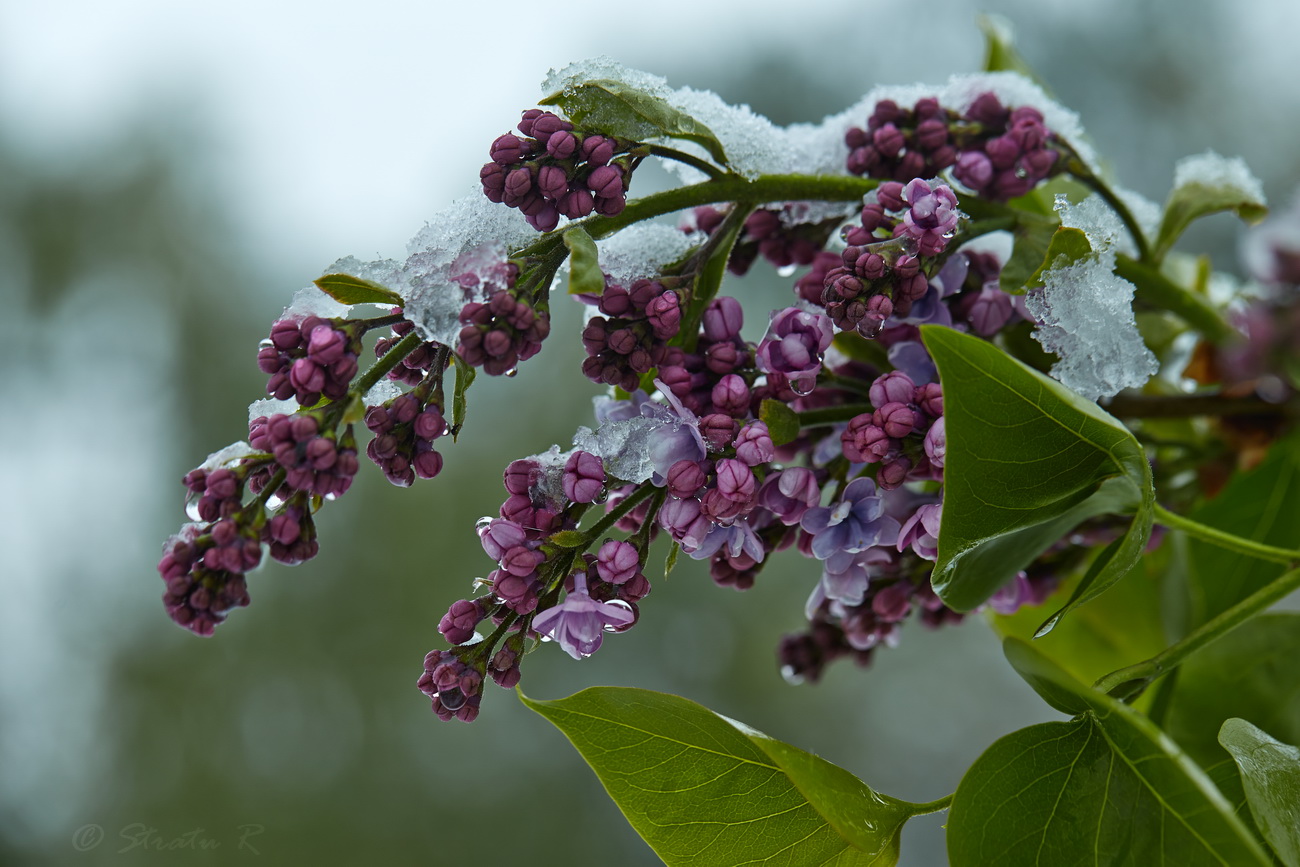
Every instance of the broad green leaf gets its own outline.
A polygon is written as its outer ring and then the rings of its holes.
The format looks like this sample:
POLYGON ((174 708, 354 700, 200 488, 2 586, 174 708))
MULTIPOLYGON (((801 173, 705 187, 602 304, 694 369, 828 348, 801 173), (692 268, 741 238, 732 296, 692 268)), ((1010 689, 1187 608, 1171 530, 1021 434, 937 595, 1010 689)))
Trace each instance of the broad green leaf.
POLYGON ((672 541, 669 552, 665 560, 665 565, 664 576, 666 580, 675 568, 681 548, 677 541, 672 541))
POLYGON ((1078 228, 1062 226, 1057 228, 1053 235, 1044 258, 1034 272, 1025 282, 1025 288, 1033 288, 1043 285, 1043 274, 1046 270, 1070 266, 1093 255, 1093 250, 1085 232, 1078 228))
POLYGON ((466 397, 466 392, 474 380, 476 375, 475 369, 461 358, 457 352, 453 351, 451 355, 455 368, 455 380, 452 403, 452 423, 453 443, 457 440, 461 428, 464 422, 467 408, 466 397))
POLYGON ((979 606, 1034 558, 1085 519, 1103 514, 1135 514, 1131 535, 1086 590, 1085 599, 1099 594, 1125 574, 1134 564, 1149 536, 1153 495, 1150 468, 1141 446, 1121 423, 1090 402, 978 338, 938 326, 922 326, 923 339, 938 368, 944 391, 948 449, 945 461, 945 499, 937 562, 931 579, 935 590, 948 606, 963 612, 979 606))
POLYGON ((887 350, 876 340, 868 340, 856 332, 857 331, 839 331, 833 338, 833 346, 842 352, 849 358, 872 366, 883 371, 893 370, 893 365, 888 361, 887 350))
POLYGON ((1247 719, 1284 741, 1300 744, 1300 624, 1300 613, 1262 614, 1189 657, 1178 669, 1178 681, 1165 716, 1164 728, 1194 759, 1207 767, 1225 759, 1218 740, 1219 727, 1230 717, 1247 719))
POLYGON ((1024 211, 1016 211, 1016 224, 1010 230, 1013 240, 1012 253, 1003 267, 999 277, 1000 289, 1013 294, 1023 294, 1032 278, 1040 269, 1050 250, 1052 241, 1060 225, 1059 218, 1040 216, 1024 211))
POLYGON ((798 414, 783 402, 771 399, 764 399, 760 406, 760 418, 767 426, 770 438, 775 446, 785 445, 797 438, 800 432, 801 426, 798 414))
POLYGON ((605 288, 605 277, 599 265, 597 246, 590 235, 580 226, 574 226, 565 230, 562 236, 564 242, 570 253, 569 262, 570 275, 568 293, 576 294, 602 295, 605 288))
MULTIPOLYGON (((1274 444, 1265 460, 1249 472, 1237 473, 1216 497, 1188 515, 1193 520, 1254 541, 1285 548, 1300 547, 1300 433, 1294 433, 1274 444)), ((1187 553, 1178 627, 1183 634, 1216 616, 1278 577, 1286 569, 1283 565, 1240 555, 1198 539, 1188 538, 1185 545, 1187 553)))
MULTIPOLYGON (((1138 569, 1099 598, 1073 612, 1049 633, 1034 640, 1032 645, 1082 682, 1090 684, 1106 673, 1123 668, 1156 655, 1167 646, 1163 633, 1160 611, 1161 586, 1149 569, 1138 569)), ((1066 581, 1055 595, 1039 607, 1023 607, 1012 615, 989 614, 992 625, 1001 636, 1029 640, 1038 632, 1047 611, 1073 596, 1083 576, 1066 581)), ((1148 555, 1141 563, 1145 567, 1152 555, 1148 555)))
POLYGON ((1197 219, 1210 214, 1232 210, 1245 222, 1254 223, 1266 216, 1267 210, 1259 184, 1239 158, 1231 160, 1210 153, 1180 161, 1175 184, 1166 201, 1162 221, 1158 231, 1153 251, 1157 261, 1166 254, 1188 226, 1197 219))
POLYGON ((1300 867, 1300 748, 1280 742, 1245 720, 1233 718, 1225 722, 1219 734, 1219 741, 1232 756, 1240 772, 1251 812, 1261 833, 1287 867, 1300 867))
POLYGON ((948 823, 949 856, 952 865, 1038 865, 1056 867, 1075 865, 1267 865, 1268 856, 1207 775, 1144 715, 1074 680, 1026 643, 1008 640, 1008 657, 1032 672, 1034 689, 1047 689, 1055 700, 1084 710, 1071 722, 1041 724, 1017 731, 995 742, 971 767, 955 792, 948 823))
POLYGON ((540 104, 559 106, 572 121, 584 131, 592 131, 638 142, 664 137, 691 141, 704 147, 720 165, 728 165, 724 148, 715 135, 707 126, 673 106, 662 98, 614 80, 599 79, 586 82, 545 97, 540 104))
POLYGON ((1139 510, 1121 538, 1107 547, 1094 561, 1067 603, 1048 618, 1038 629, 1035 636, 1040 637, 1052 631, 1065 615, 1098 596, 1126 575, 1139 560, 1151 535, 1153 524, 1153 513, 1148 507, 1139 510))
POLYGON ((327 274, 315 280, 314 284, 324 292, 338 302, 349 305, 369 303, 400 307, 404 305, 402 297, 394 291, 374 282, 346 274, 327 274))
POLYGON ((1090 704, 1080 693, 1082 685, 1061 666, 1023 640, 1010 638, 1003 642, 1004 655, 1015 670, 1051 707, 1069 715, 1075 715, 1088 711, 1090 704))
POLYGON ((520 700, 560 729, 590 765, 628 821, 667 865, 732 865, 891 865, 896 863, 901 826, 918 811, 913 805, 876 793, 852 775, 834 765, 677 696, 631 688, 596 687, 556 701, 520 700))

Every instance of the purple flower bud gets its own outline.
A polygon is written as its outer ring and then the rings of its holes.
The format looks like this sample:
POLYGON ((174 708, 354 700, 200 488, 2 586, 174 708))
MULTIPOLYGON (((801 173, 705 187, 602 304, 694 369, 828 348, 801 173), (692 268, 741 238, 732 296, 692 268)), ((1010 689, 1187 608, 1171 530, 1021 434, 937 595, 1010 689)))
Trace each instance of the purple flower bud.
POLYGON ((722 413, 712 413, 701 418, 699 424, 699 433, 712 451, 721 451, 731 444, 738 429, 737 422, 732 418, 722 413))
POLYGON ((590 191, 583 189, 576 189, 566 193, 560 198, 557 206, 559 213, 570 219, 579 219, 592 213, 595 207, 595 201, 590 191))
POLYGON ((485 614, 477 601, 459 600, 454 602, 439 623, 439 631, 450 644, 457 645, 469 641, 473 636, 477 625, 482 619, 485 614))
POLYGON ((739 418, 748 414, 750 402, 750 391, 743 378, 735 374, 727 374, 720 379, 711 391, 711 399, 716 409, 724 414, 739 418))
POLYGON ((658 514, 658 519, 661 526, 689 552, 698 548, 713 525, 702 513, 700 500, 692 499, 670 499, 665 501, 658 514))
POLYGON ((821 367, 822 356, 833 339, 833 325, 829 318, 820 314, 813 314, 791 307, 775 313, 757 351, 756 364, 763 372, 786 374, 795 390, 805 393, 812 390, 821 367))
POLYGON ((444 461, 442 456, 438 451, 432 449, 416 454, 411 466, 418 478, 429 479, 436 477, 441 471, 444 461))
POLYGON ((547 153, 554 158, 560 160, 566 160, 573 156, 578 149, 578 140, 570 131, 560 130, 550 135, 546 142, 547 153))
POLYGON ((911 547, 919 557, 932 561, 937 560, 937 546, 942 513, 942 503, 931 503, 920 507, 901 526, 896 547, 901 552, 911 547))
POLYGON ((528 577, 536 570, 545 559, 545 555, 540 551, 532 550, 520 545, 508 548, 498 560, 501 569, 519 577, 528 577))
POLYGON ((655 336, 661 340, 667 340, 675 336, 680 328, 681 317, 680 298, 676 292, 669 290, 664 292, 649 303, 646 308, 647 318, 654 330, 655 336))
POLYGON ((492 590, 510 608, 520 614, 528 614, 534 611, 538 603, 538 582, 529 576, 518 576, 503 570, 491 572, 492 590))
POLYGON ((884 587, 876 593, 872 600, 872 611, 881 620, 887 623, 895 623, 904 620, 911 608, 911 595, 909 586, 904 581, 900 580, 884 587))
POLYGON ((967 311, 967 317, 974 331, 981 336, 988 337, 1000 331, 1011 318, 1014 312, 1011 296, 999 289, 990 287, 986 287, 973 294, 968 300, 963 299, 963 305, 967 311))
POLYGON ((758 494, 758 503, 771 512, 786 526, 793 526, 799 523, 804 514, 820 501, 820 490, 813 471, 804 467, 791 467, 768 476, 758 494))
POLYGON ((959 156, 953 170, 953 175, 956 179, 967 187, 977 192, 982 192, 987 188, 992 180, 995 170, 990 160, 984 153, 977 151, 966 151, 959 156))
POLYGON ((906 374, 900 371, 893 371, 879 377, 873 381, 869 391, 869 398, 873 406, 878 408, 890 403, 912 403, 916 387, 912 379, 906 374))
POLYGON ((548 165, 539 169, 536 181, 536 187, 543 196, 552 200, 559 200, 569 191, 568 180, 564 170, 558 166, 548 165))
POLYGON ((883 429, 889 437, 899 439, 912 432, 916 422, 916 414, 911 408, 901 402, 889 402, 879 407, 873 415, 872 423, 883 429))
POLYGON ((697 461, 681 460, 672 465, 667 474, 666 481, 669 493, 674 497, 681 499, 694 497, 704 485, 707 479, 706 474, 697 461))
POLYGON ((767 425, 761 421, 752 421, 744 426, 737 435, 733 443, 735 447, 737 459, 752 467, 767 463, 775 458, 775 448, 770 437, 767 425))
POLYGON ((756 488, 756 479, 748 466, 738 459, 720 459, 716 465, 717 489, 721 495, 732 502, 743 503, 749 502, 754 496, 756 488))
POLYGON ((490 156, 494 163, 504 166, 520 162, 529 152, 529 148, 526 142, 512 134, 505 134, 495 139, 490 148, 490 156))
POLYGON ((611 584, 623 585, 636 575, 640 568, 640 559, 637 549, 628 542, 611 540, 602 545, 597 554, 596 572, 601 579, 611 584))
POLYGON ((886 491, 898 489, 904 482, 908 474, 913 469, 913 464, 909 458, 900 455, 885 460, 878 471, 876 480, 881 489, 886 491))
POLYGON ((932 466, 940 468, 944 467, 944 460, 946 452, 945 418, 941 416, 931 425, 924 439, 924 450, 932 466))
POLYGON ((520 200, 532 190, 533 182, 532 174, 528 168, 522 167, 510 171, 506 176, 504 189, 507 195, 520 200))
POLYGON ((492 560, 498 561, 505 555, 506 551, 512 548, 525 545, 527 538, 527 533, 521 525, 505 519, 494 519, 478 530, 483 549, 492 560))
POLYGON ((841 435, 841 445, 844 456, 852 463, 874 463, 886 457, 895 446, 894 442, 883 429, 873 423, 871 414, 863 413, 853 418, 841 435))
POLYGON ((595 167, 604 165, 613 158, 615 151, 615 145, 612 139, 599 135, 590 135, 583 139, 579 149, 579 154, 582 160, 595 167))
POLYGON ((872 138, 872 145, 883 155, 887 157, 896 156, 905 147, 905 136, 891 122, 874 131, 872 138))
POLYGON ((436 404, 429 404, 424 410, 414 421, 414 432, 417 437, 426 440, 432 440, 441 436, 447 432, 448 426, 442 413, 436 404))
POLYGON ((562 483, 565 496, 574 503, 591 503, 596 501, 603 492, 606 476, 601 459, 595 455, 588 452, 579 450, 573 453, 568 459, 565 466, 562 483))
POLYGON ((622 173, 618 167, 609 165, 602 165, 593 170, 587 179, 587 185, 595 196, 605 199, 612 199, 622 196, 625 190, 622 173))
POLYGON ((709 341, 716 342, 730 341, 739 337, 743 322, 743 311, 738 300, 729 296, 722 296, 714 299, 705 309, 702 322, 704 335, 709 341))
POLYGON ((903 184, 893 181, 885 181, 878 186, 876 191, 878 203, 887 211, 901 211, 907 206, 903 197, 904 189, 903 184))
POLYGON ((925 413, 934 418, 943 416, 943 399, 941 386, 937 383, 928 383, 916 389, 913 400, 925 413))

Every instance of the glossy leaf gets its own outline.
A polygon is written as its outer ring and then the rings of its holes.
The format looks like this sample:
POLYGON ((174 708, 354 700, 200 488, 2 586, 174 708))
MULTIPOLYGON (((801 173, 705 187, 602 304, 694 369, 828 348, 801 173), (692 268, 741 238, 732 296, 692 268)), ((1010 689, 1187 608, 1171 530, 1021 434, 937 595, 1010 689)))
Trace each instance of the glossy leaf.
POLYGON ((1054 613, 1040 626, 1035 635, 1040 637, 1052 631, 1065 615, 1104 592, 1128 573, 1134 564, 1138 562, 1151 535, 1153 524, 1153 514, 1150 508, 1144 508, 1139 510, 1121 538, 1110 545, 1096 558, 1066 604, 1054 613))
POLYGON ((350 305, 366 303, 401 307, 405 302, 399 294, 377 283, 346 274, 327 274, 313 281, 316 286, 335 300, 343 304, 350 305))
POLYGON ((760 405, 760 418, 767 426, 770 438, 775 446, 785 445, 797 438, 800 432, 801 426, 798 414, 782 401, 770 399, 764 399, 760 405))
POLYGON ((1246 222, 1257 222, 1267 215, 1267 208, 1257 193, 1225 177, 1218 179, 1199 179, 1186 182, 1172 189, 1166 201, 1162 221, 1158 231, 1153 251, 1158 260, 1165 255, 1189 225, 1195 220, 1213 213, 1232 211, 1246 222))
POLYGON ((1085 232, 1078 228, 1062 226, 1056 229, 1050 242, 1044 258, 1032 275, 1025 282, 1025 288, 1033 288, 1043 285, 1043 275, 1046 270, 1066 267, 1092 256, 1093 250, 1085 232))
POLYGON ((602 295, 605 288, 605 277, 600 267, 596 244, 589 234, 580 226, 574 226, 565 230, 562 236, 564 243, 570 252, 569 261, 569 294, 602 295))
POLYGON ((918 810, 911 804, 880 795, 845 770, 677 696, 631 688, 596 687, 556 701, 537 701, 521 696, 524 703, 560 729, 590 765, 629 822, 666 864, 719 866, 747 864, 887 865, 896 863, 900 828, 918 810))
POLYGON ((1075 865, 1267 865, 1268 856, 1207 775, 1147 718, 1131 708, 1081 684, 1023 642, 1011 641, 1007 656, 1033 672, 1036 689, 1048 688, 1055 699, 1085 710, 1071 722, 1041 724, 1017 731, 997 741, 971 766, 954 795, 948 825, 949 856, 952 865, 1038 865, 1056 867, 1075 865))
POLYGON ((945 460, 945 498, 937 562, 931 579, 936 591, 949 606, 963 612, 977 607, 1044 550, 1085 519, 1103 514, 1135 514, 1132 536, 1087 589, 1085 599, 1103 591, 1133 567, 1149 535, 1153 496, 1150 469, 1141 446, 1121 423, 1090 402, 978 338, 937 326, 922 326, 923 339, 937 365, 944 390, 948 450, 945 460))
POLYGON ((687 140, 703 146, 720 165, 727 165, 725 150, 714 133, 706 126, 670 104, 662 98, 614 80, 599 79, 585 82, 546 97, 540 104, 559 106, 574 123, 584 131, 592 131, 637 142, 660 138, 687 140))
POLYGON ((666 579, 670 576, 676 565, 681 549, 680 544, 676 541, 672 541, 669 552, 665 559, 664 578, 666 579))
MULTIPOLYGON (((1274 445, 1266 459, 1252 471, 1237 474, 1215 498, 1189 515, 1193 520, 1257 542, 1287 548, 1300 547, 1300 434, 1293 434, 1274 445)), ((1181 629, 1186 632, 1211 619, 1276 578, 1286 569, 1283 565, 1241 555, 1197 539, 1188 539, 1181 629)))
POLYGON ((466 392, 474 380, 476 375, 475 369, 461 358, 459 354, 453 351, 451 355, 455 369, 455 380, 452 403, 452 423, 453 443, 457 440, 461 428, 464 422, 467 408, 466 392))
POLYGON ((1032 277, 1039 271, 1049 253, 1053 239, 1060 225, 1059 220, 1054 217, 1039 216, 1025 211, 1017 211, 1016 223, 1010 230, 1013 240, 1013 247, 1011 255, 1003 266, 999 279, 1000 289, 1013 294, 1024 294, 1032 277))
POLYGON ((1241 774, 1250 810, 1262 835, 1287 867, 1300 867, 1300 748, 1280 742, 1245 720, 1233 718, 1225 722, 1219 734, 1219 741, 1232 756, 1241 774))

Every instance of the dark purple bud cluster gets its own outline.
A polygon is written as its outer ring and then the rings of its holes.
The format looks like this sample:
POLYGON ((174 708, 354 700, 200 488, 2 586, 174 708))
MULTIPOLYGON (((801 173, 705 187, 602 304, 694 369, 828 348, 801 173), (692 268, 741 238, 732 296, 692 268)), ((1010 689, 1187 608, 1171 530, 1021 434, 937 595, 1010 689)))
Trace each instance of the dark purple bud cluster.
POLYGON ((508 133, 497 138, 490 148, 491 161, 482 167, 480 178, 483 190, 489 200, 519 209, 534 228, 544 232, 555 229, 561 216, 576 219, 595 213, 610 216, 620 214, 626 205, 626 193, 639 158, 630 153, 639 144, 603 135, 576 132, 573 125, 552 113, 537 109, 525 111, 517 128, 523 137, 508 133))
POLYGON ((269 337, 263 344, 258 355, 259 368, 270 376, 266 392, 280 401, 294 397, 301 406, 313 406, 323 397, 336 401, 346 394, 349 384, 358 371, 358 357, 361 350, 361 331, 340 320, 332 320, 309 316, 300 320, 279 320, 273 324, 269 337))
POLYGON ((424 671, 416 686, 432 700, 432 709, 441 720, 448 721, 454 718, 468 723, 477 718, 482 697, 483 673, 460 658, 455 651, 432 650, 425 658, 424 671))
POLYGON ((701 430, 707 440, 721 443, 720 449, 729 444, 736 431, 735 420, 743 420, 755 414, 761 395, 754 385, 756 375, 753 346, 742 339, 743 313, 740 303, 733 297, 721 296, 711 301, 702 315, 701 326, 694 352, 687 352, 678 347, 669 347, 659 371, 659 379, 688 410, 702 417, 701 430))
MULTIPOLYGON (((780 268, 811 264, 835 228, 841 221, 838 217, 819 222, 807 222, 783 219, 806 207, 806 203, 790 202, 775 208, 757 209, 746 219, 743 230, 732 249, 727 265, 730 272, 743 277, 760 255, 775 267, 780 268)), ((702 206, 694 209, 682 226, 685 231, 698 230, 710 235, 720 226, 726 213, 710 206, 702 206)))
POLYGON ((918 178, 933 178, 950 167, 954 178, 984 198, 1002 201, 1022 195, 1063 167, 1061 142, 1046 128, 1042 113, 1031 107, 1008 108, 991 92, 978 96, 964 114, 943 108, 935 98, 923 98, 908 110, 887 99, 876 104, 865 130, 855 127, 846 132, 845 141, 850 151, 846 167, 853 174, 902 182, 918 178))
POLYGON ((513 375, 519 363, 535 355, 550 332, 550 316, 544 306, 531 304, 510 290, 496 290, 486 303, 470 302, 461 310, 458 351, 465 361, 491 375, 513 375))
MULTIPOLYGON (((276 464, 286 472, 284 485, 291 489, 325 497, 338 497, 347 491, 358 469, 355 440, 350 424, 341 437, 331 430, 322 431, 320 421, 314 413, 299 413, 291 416, 282 414, 258 417, 250 423, 249 442, 254 448, 272 455, 276 464)), ((270 475, 269 467, 260 472, 270 475)), ((260 482, 253 485, 260 490, 260 482)))
POLYGON ((840 264, 825 271, 820 301, 839 330, 855 330, 866 338, 878 337, 890 315, 907 316, 913 305, 928 292, 930 274, 937 270, 937 260, 955 234, 960 217, 953 191, 946 185, 917 179, 904 186, 896 182, 883 182, 877 190, 875 200, 867 202, 861 210, 859 224, 842 230, 847 246, 841 254, 840 264))
POLYGON ((591 317, 582 333, 582 341, 588 356, 582 363, 582 373, 591 381, 620 386, 630 392, 638 388, 641 377, 664 362, 668 342, 681 329, 682 294, 657 280, 637 279, 626 288, 609 282, 607 277, 605 290, 596 302, 597 309, 604 315, 591 317))
POLYGON ((852 463, 880 464, 876 474, 877 484, 884 490, 894 490, 907 481, 941 479, 946 442, 944 435, 942 392, 937 382, 917 386, 905 372, 894 371, 877 378, 871 385, 870 396, 875 411, 860 414, 851 419, 840 437, 843 454, 852 463))
POLYGON ((189 524, 166 544, 158 570, 166 585, 163 601, 167 613, 178 624, 200 636, 210 636, 232 608, 246 606, 250 602, 243 573, 260 562, 260 546, 255 539, 248 539, 228 518, 214 524, 189 524), (239 567, 233 571, 224 567, 230 565, 239 567))
MULTIPOLYGON (((425 377, 434 367, 438 360, 439 344, 432 342, 424 342, 406 356, 387 374, 387 378, 413 387, 418 386, 425 377)), ((382 337, 377 340, 375 346, 375 354, 377 358, 383 358, 401 338, 412 332, 414 325, 405 319, 391 326, 393 337, 382 337)), ((402 315, 402 308, 392 308, 391 313, 395 315, 402 315)))
POLYGON ((418 397, 418 390, 396 397, 382 405, 367 407, 365 423, 374 436, 366 450, 367 456, 380 468, 391 483, 400 487, 410 486, 417 477, 427 479, 436 477, 443 467, 443 457, 433 447, 433 441, 450 431, 442 412, 442 408, 435 400, 418 397))

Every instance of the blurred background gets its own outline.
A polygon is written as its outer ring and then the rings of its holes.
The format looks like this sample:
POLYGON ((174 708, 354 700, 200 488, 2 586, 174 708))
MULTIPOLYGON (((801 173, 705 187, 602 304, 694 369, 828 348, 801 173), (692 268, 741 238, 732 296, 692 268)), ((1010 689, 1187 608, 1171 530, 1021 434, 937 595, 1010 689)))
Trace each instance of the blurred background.
MULTIPOLYGON (((349 495, 320 514, 322 557, 294 570, 271 563, 250 578, 253 602, 204 641, 174 626, 161 609, 160 544, 183 522, 181 476, 215 449, 246 435, 246 404, 262 394, 255 347, 290 296, 340 256, 397 256, 426 218, 474 186, 489 143, 534 103, 547 68, 603 53, 681 84, 710 89, 784 123, 819 120, 878 83, 936 82, 980 67, 983 48, 972 7, 958 0, 911 4, 832 0, 813 4, 658 1, 650 7, 549 7, 498 0, 489 14, 451 3, 257 3, 101 2, 0 3, 0 401, 6 421, 0 433, 0 864, 372 863, 657 864, 559 733, 491 685, 475 725, 439 723, 414 685, 443 611, 489 568, 472 526, 501 502, 500 471, 510 459, 569 442, 575 425, 588 422, 593 387, 578 375, 577 311, 557 306, 557 334, 515 380, 481 378, 472 391, 467 437, 450 449, 440 478, 400 491, 365 469, 349 495)), ((911 629, 866 672, 841 662, 820 685, 791 687, 778 676, 773 650, 782 633, 797 630, 816 572, 800 558, 781 558, 744 594, 715 587, 700 564, 686 562, 646 600, 640 625, 579 664, 550 647, 528 658, 523 685, 533 697, 555 698, 598 683, 675 691, 842 765, 886 793, 922 802, 951 792, 965 767, 998 735, 1054 716, 1002 662, 996 639, 978 617, 939 633, 911 629)), ((1177 157, 1208 149, 1244 156, 1280 205, 1300 178, 1300 92, 1296 55, 1300 6, 1288 3, 989 0, 1016 27, 1022 52, 1075 111, 1124 184, 1162 201, 1177 157)), ((915 820, 904 835, 903 864, 943 864, 942 816, 915 820)), ((788 287, 761 264, 744 286, 752 339, 788 287)), ((1190 240, 1213 249, 1218 267, 1233 269, 1237 228, 1229 221, 1207 221, 1190 240)), ((657 182, 638 173, 638 195, 657 182)))

